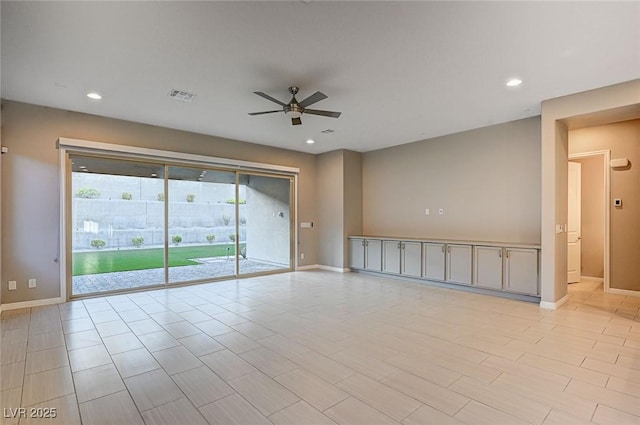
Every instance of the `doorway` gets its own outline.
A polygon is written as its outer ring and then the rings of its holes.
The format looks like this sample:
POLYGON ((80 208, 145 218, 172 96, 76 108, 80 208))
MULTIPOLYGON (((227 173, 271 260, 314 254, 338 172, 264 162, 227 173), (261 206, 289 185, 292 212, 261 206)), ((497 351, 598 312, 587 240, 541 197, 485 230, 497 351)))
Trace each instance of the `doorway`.
POLYGON ((604 282, 605 290, 609 287, 609 263, 610 231, 608 202, 610 189, 609 159, 610 150, 596 151, 569 154, 569 166, 568 179, 569 183, 567 249, 568 283, 575 283, 584 280, 604 282), (577 198, 577 207, 575 204, 577 198))

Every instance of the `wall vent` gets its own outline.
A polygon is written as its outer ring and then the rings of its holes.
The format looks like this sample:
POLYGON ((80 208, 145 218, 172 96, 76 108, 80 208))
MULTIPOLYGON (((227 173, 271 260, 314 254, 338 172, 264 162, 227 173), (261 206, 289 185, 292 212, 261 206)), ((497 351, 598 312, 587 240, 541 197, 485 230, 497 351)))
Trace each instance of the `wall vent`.
POLYGON ((169 92, 169 96, 177 100, 178 100, 189 103, 192 101, 195 96, 195 94, 186 91, 173 89, 169 92))

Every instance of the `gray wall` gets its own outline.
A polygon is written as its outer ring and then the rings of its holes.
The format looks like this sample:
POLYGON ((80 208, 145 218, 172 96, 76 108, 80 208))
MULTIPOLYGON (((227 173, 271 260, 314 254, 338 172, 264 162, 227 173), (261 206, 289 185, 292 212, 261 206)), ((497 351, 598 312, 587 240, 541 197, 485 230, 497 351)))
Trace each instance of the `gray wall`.
POLYGON ((318 155, 317 160, 317 206, 318 222, 316 226, 319 233, 318 264, 341 268, 344 267, 343 227, 344 223, 343 211, 344 207, 344 200, 343 189, 344 185, 343 160, 343 150, 337 150, 318 155))
MULTIPOLYGON (((316 214, 315 178, 316 172, 314 155, 125 121, 3 100, 2 144, 9 147, 10 153, 2 157, 2 268, 1 272, 2 302, 6 303, 58 297, 60 264, 54 261, 59 255, 59 226, 60 222, 59 187, 59 154, 55 144, 57 139, 62 137, 228 158, 296 167, 300 168, 299 179, 299 217, 301 221, 317 221, 316 214), (18 291, 7 291, 7 280, 18 280, 18 291), (28 278, 38 279, 38 288, 27 289, 28 278)), ((317 233, 315 228, 300 232, 298 244, 305 257, 299 265, 319 263, 316 253, 317 233)))
POLYGON ((317 159, 317 166, 318 176, 317 183, 319 228, 319 264, 343 269, 349 267, 349 253, 348 236, 362 234, 362 153, 346 150, 338 150, 319 155, 317 159))
POLYGON ((343 208, 344 219, 343 242, 343 268, 349 267, 350 261, 349 242, 347 237, 350 235, 360 235, 363 233, 362 218, 363 214, 362 203, 362 153, 345 150, 343 153, 344 193, 343 208))
POLYGON ((540 117, 526 119, 375 151, 363 153, 363 230, 365 234, 410 237, 450 238, 529 243, 540 243, 540 194, 541 186, 540 117), (430 208, 430 216, 425 215, 426 208, 430 208), (443 216, 437 213, 441 207, 444 211, 443 216))

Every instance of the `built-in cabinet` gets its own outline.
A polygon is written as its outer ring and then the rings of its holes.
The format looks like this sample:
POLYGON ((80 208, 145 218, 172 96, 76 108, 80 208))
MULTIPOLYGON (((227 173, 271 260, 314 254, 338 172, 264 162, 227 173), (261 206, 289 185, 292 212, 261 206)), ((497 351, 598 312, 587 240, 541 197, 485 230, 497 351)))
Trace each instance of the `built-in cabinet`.
POLYGON ((447 244, 446 281, 454 283, 464 284, 468 285, 472 283, 472 246, 470 245, 447 244))
POLYGON ((422 273, 422 265, 421 261, 422 249, 422 244, 419 242, 413 242, 389 240, 383 241, 382 266, 382 271, 388 273, 399 274, 414 277, 421 277, 422 273))
POLYGON ((480 287, 501 290, 503 289, 503 248, 491 246, 474 246, 474 284, 480 287))
POLYGON ((538 294, 538 250, 534 249, 503 247, 482 246, 474 246, 474 285, 487 288, 525 294, 538 294))
POLYGON ((356 269, 365 269, 365 239, 357 238, 352 238, 349 240, 350 248, 350 267, 356 269))
POLYGON ((382 271, 382 240, 378 239, 360 238, 350 238, 350 268, 374 271, 382 271))
POLYGON ((445 279, 446 244, 442 243, 423 243, 424 257, 423 265, 424 269, 423 276, 428 279, 435 280, 444 281, 445 279))
POLYGON ((382 271, 390 273, 399 274, 401 273, 401 248, 402 242, 390 240, 385 240, 387 241, 383 241, 382 262, 382 271))
POLYGON ((402 242, 401 256, 402 264, 401 274, 414 277, 422 277, 422 264, 421 260, 422 252, 422 243, 418 242, 402 242))
POLYGON ((506 248, 505 259, 504 290, 520 293, 529 294, 539 294, 538 276, 538 271, 539 257, 538 250, 530 249, 506 248))
POLYGON ((351 269, 373 271, 456 284, 469 285, 486 289, 510 292, 527 295, 539 295, 539 247, 525 244, 507 244, 471 242, 420 240, 406 240, 386 238, 350 237, 351 253, 351 269))

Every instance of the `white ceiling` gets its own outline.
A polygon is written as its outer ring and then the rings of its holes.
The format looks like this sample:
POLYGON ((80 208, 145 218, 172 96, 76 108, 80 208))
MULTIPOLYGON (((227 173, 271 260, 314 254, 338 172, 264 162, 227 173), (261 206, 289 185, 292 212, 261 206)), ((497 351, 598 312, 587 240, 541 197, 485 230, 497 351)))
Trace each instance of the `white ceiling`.
POLYGON ((640 2, 315 2, 1 2, 1 74, 3 98, 315 153, 342 148, 366 151, 537 115, 542 100, 640 78, 640 2), (284 101, 289 101, 288 86, 300 86, 299 101, 319 89, 329 97, 311 108, 342 111, 340 119, 303 115, 301 126, 292 126, 283 113, 251 117, 246 113, 277 109, 277 105, 251 93, 260 90, 284 101), (192 103, 178 102, 167 95, 171 89, 187 90, 197 94, 192 103), (507 89, 503 83, 514 75, 525 81, 518 89, 507 89), (103 94, 99 103, 84 96, 93 89, 103 94), (309 137, 317 140, 313 146, 304 143, 309 137), (332 135, 320 133, 324 129, 336 130, 332 135))

